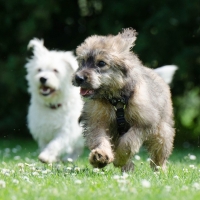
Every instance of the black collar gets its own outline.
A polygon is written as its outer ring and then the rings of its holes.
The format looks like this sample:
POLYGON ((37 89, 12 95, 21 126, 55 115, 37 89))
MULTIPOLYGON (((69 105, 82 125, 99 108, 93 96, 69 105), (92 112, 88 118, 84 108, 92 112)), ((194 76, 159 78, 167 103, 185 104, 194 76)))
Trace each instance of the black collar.
POLYGON ((124 111, 128 103, 128 101, 129 97, 125 96, 121 96, 121 98, 114 98, 108 99, 109 101, 114 107, 116 111, 116 116, 117 128, 119 135, 120 136, 121 136, 127 132, 130 127, 129 123, 126 120, 124 115, 124 111))

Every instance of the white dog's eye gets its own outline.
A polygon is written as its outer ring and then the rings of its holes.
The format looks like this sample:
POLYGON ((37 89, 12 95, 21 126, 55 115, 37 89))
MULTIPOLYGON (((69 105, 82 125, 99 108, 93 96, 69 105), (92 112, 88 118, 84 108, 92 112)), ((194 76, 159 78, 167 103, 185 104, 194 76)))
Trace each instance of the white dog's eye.
POLYGON ((58 73, 58 70, 57 69, 53 69, 54 72, 57 73, 58 73))
POLYGON ((103 67, 107 64, 103 61, 99 61, 97 64, 98 67, 103 67))
POLYGON ((41 72, 42 70, 40 68, 36 71, 41 72))

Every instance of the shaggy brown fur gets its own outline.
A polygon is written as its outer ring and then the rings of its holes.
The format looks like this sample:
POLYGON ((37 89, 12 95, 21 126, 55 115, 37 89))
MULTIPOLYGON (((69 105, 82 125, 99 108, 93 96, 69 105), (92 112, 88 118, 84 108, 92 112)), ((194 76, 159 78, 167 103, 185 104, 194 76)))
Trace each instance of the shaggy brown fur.
POLYGON ((124 29, 124 31, 115 36, 99 36, 95 35, 88 38, 77 48, 77 52, 79 67, 73 78, 73 85, 81 87, 80 94, 86 98, 85 101, 81 119, 85 127, 85 133, 86 143, 90 150, 89 161, 95 167, 101 168, 112 162, 116 167, 121 167, 122 171, 126 171, 133 170, 133 164, 131 160, 134 154, 139 151, 141 145, 145 145, 151 157, 151 167, 155 169, 157 165, 165 169, 167 159, 171 153, 173 147, 174 133, 173 111, 172 107, 170 90, 167 84, 152 70, 143 66, 136 55, 130 50, 136 39, 136 32, 131 29, 124 29), (124 95, 128 97, 128 103, 124 111, 126 121, 130 124, 130 128, 124 135, 120 136, 117 130, 115 107, 109 101, 109 99, 116 98, 120 98, 124 95))

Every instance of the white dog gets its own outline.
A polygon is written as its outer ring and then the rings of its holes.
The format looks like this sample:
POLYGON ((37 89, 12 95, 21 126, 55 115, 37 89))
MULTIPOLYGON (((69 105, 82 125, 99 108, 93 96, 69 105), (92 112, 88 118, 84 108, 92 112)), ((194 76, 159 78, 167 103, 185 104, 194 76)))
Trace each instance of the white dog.
POLYGON ((54 51, 50 51, 43 46, 43 40, 33 39, 28 43, 28 48, 33 48, 33 55, 31 59, 30 58, 25 66, 27 70, 27 74, 26 78, 28 82, 29 89, 28 90, 31 95, 31 100, 28 115, 28 126, 33 137, 37 142, 41 152, 39 155, 39 160, 46 163, 56 162, 62 159, 72 158, 76 159, 81 153, 84 145, 82 135, 81 136, 82 128, 79 126, 78 121, 82 108, 82 101, 79 93, 79 89, 71 85, 71 76, 78 67, 76 59, 71 52, 54 51))

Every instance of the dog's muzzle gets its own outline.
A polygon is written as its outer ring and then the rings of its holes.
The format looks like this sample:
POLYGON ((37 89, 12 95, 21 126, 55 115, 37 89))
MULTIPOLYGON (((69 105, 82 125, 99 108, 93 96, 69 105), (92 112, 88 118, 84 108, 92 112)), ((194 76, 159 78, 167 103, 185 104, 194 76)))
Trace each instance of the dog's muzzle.
POLYGON ((90 84, 88 83, 87 82, 87 77, 85 76, 81 76, 76 74, 73 81, 73 85, 77 86, 79 87, 80 85, 80 95, 84 97, 89 97, 93 95, 94 94, 94 90, 92 89, 90 84))
POLYGON ((47 80, 46 78, 42 77, 40 77, 40 80, 41 84, 45 84, 47 80))
POLYGON ((46 84, 47 82, 47 78, 43 77, 40 77, 39 80, 41 84, 39 88, 39 91, 41 95, 45 96, 49 96, 51 94, 55 92, 55 89, 51 87, 46 84))
POLYGON ((84 76, 75 75, 75 81, 77 86, 81 86, 82 84, 86 82, 87 78, 88 77, 84 76))

